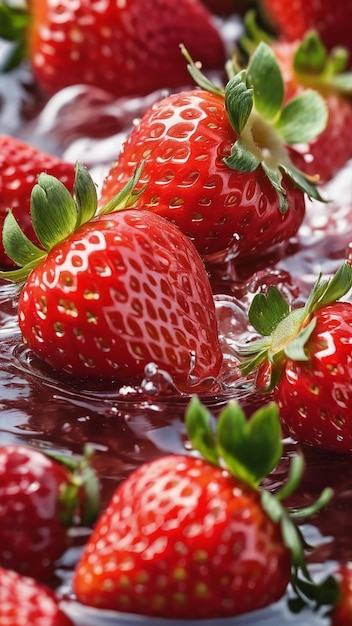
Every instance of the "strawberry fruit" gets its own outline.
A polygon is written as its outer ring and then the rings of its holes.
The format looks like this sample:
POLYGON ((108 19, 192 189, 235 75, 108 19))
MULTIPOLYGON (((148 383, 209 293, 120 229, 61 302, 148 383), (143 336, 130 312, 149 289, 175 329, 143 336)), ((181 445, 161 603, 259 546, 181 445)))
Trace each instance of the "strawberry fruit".
POLYGON ((146 190, 136 204, 166 218, 177 225, 193 242, 201 255, 207 260, 220 260, 234 256, 238 264, 260 255, 286 241, 298 230, 305 213, 305 193, 312 197, 320 198, 316 185, 293 164, 287 145, 310 140, 325 127, 327 116, 324 102, 316 92, 307 91, 282 108, 284 92, 282 76, 271 48, 262 42, 252 56, 247 69, 234 75, 227 84, 225 91, 212 85, 199 71, 187 53, 190 70, 202 89, 186 91, 166 97, 152 107, 133 130, 124 145, 116 163, 111 169, 102 189, 101 204, 105 203, 131 176, 134 169, 143 159, 145 166, 139 184, 146 184, 146 190))
POLYGON ((78 524, 89 525, 96 519, 99 499, 99 487, 95 473, 90 466, 87 458, 75 459, 56 459, 33 447, 22 445, 9 445, 0 447, 0 566, 43 580, 53 570, 55 562, 64 552, 70 544, 69 528, 78 524))
MULTIPOLYGON (((189 454, 168 455, 144 464, 136 470, 119 486, 97 524, 74 573, 73 588, 80 602, 100 608, 180 619, 216 618, 236 615, 263 607, 277 600, 284 594, 291 576, 297 588, 303 563, 303 553, 298 530, 277 497, 259 487, 264 474, 270 472, 280 459, 282 450, 281 435, 276 405, 272 403, 254 413, 248 421, 236 402, 229 403, 218 418, 216 433, 212 429, 212 417, 194 396, 186 413, 186 425, 193 446, 201 451, 203 458, 189 454), (290 538, 287 546, 283 537, 290 538)), ((329 490, 322 495, 318 507, 328 500, 331 495, 329 490)), ((309 574, 305 570, 308 585, 309 574)))
POLYGON ((19 325, 25 342, 34 352, 55 369, 75 376, 109 380, 143 376, 145 366, 151 362, 166 370, 180 386, 190 386, 218 374, 222 357, 217 331, 215 307, 208 277, 197 252, 192 243, 171 223, 152 213, 132 210, 116 210, 135 200, 133 186, 139 174, 95 216, 97 205, 96 188, 87 170, 78 164, 75 185, 75 199, 58 180, 45 174, 40 175, 31 197, 33 225, 42 248, 32 245, 23 234, 11 213, 6 217, 4 235, 5 249, 21 269, 0 273, 3 278, 25 283, 18 302, 19 325))
MULTIPOLYGON (((64 162, 57 157, 44 152, 24 142, 3 134, 0 137, 0 225, 1 231, 8 210, 12 209, 13 214, 27 236, 31 239, 35 240, 35 235, 32 227, 30 215, 30 195, 40 173, 45 172, 58 178, 68 189, 73 190, 75 170, 74 164, 64 162)), ((13 263, 5 252, 1 239, 0 244, 0 267, 5 268, 13 266, 13 263)))
POLYGON ((292 310, 277 288, 272 286, 266 295, 262 293, 255 295, 249 310, 249 318, 252 325, 262 336, 240 348, 239 352, 244 360, 241 366, 243 374, 258 368, 258 387, 263 387, 265 379, 268 391, 272 389, 280 410, 280 418, 290 434, 299 442, 338 453, 350 453, 352 449, 352 423, 351 418, 352 386, 351 382, 352 306, 350 302, 338 301, 352 288, 352 268, 346 261, 329 281, 318 278, 305 305, 292 310))
POLYGON ((47 587, 42 584, 38 584, 33 578, 20 575, 16 572, 0 567, 0 622, 1 626, 11 625, 12 626, 44 626, 73 626, 72 622, 69 618, 60 608, 55 594, 47 587))
MULTIPOLYGON (((85 0, 74 2, 67 0, 55 3, 44 0, 32 0, 29 4, 28 24, 25 33, 29 58, 35 79, 44 92, 50 95, 68 86, 81 83, 98 87, 116 96, 143 95, 164 87, 176 88, 187 84, 188 78, 186 69, 179 51, 179 44, 183 42, 188 46, 195 58, 201 58, 206 69, 217 69, 222 67, 225 59, 224 45, 217 30, 210 19, 210 14, 199 0, 179 0, 176 5, 172 0, 128 0, 121 2, 106 0, 102 3, 85 0)), ((0 19, 3 13, 4 26, 11 22, 11 8, 5 4, 0 10, 0 19)), ((18 8, 15 8, 13 30, 18 22, 18 8)), ((7 37, 8 27, 2 30, 0 25, 0 33, 7 37)), ((21 21, 17 30, 24 31, 21 21)))

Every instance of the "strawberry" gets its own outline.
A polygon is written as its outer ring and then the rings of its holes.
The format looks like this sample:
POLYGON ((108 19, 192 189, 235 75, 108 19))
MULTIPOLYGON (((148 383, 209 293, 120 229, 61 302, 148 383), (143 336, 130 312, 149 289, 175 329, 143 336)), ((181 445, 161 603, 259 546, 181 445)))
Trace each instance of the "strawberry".
POLYGON ((328 111, 328 121, 325 130, 310 142, 308 147, 304 146, 304 163, 299 164, 308 175, 314 175, 318 174, 322 182, 327 182, 339 171, 352 156, 352 148, 346 128, 350 127, 352 123, 352 105, 351 101, 352 87, 352 72, 346 72, 348 52, 341 47, 335 48, 329 53, 315 30, 308 32, 304 38, 292 42, 271 40, 266 33, 256 24, 254 12, 250 12, 245 17, 246 35, 240 39, 240 46, 248 52, 253 50, 260 40, 269 41, 280 67, 283 76, 285 87, 285 99, 288 100, 298 95, 308 88, 316 89, 325 100, 328 111))
POLYGON ((331 620, 330 622, 331 626, 352 626, 352 563, 341 564, 335 575, 338 582, 338 591, 339 591, 337 599, 329 615, 331 620))
POLYGON ((262 337, 241 347, 239 351, 244 360, 240 368, 245 374, 258 367, 258 386, 262 387, 266 381, 268 390, 272 390, 280 410, 280 419, 291 435, 299 442, 337 453, 350 453, 352 449, 352 423, 350 410, 352 399, 351 369, 352 355, 352 303, 338 300, 352 288, 352 267, 345 261, 330 280, 318 278, 304 307, 291 309, 276 287, 271 287, 266 295, 262 293, 255 295, 249 310, 249 321, 262 337))
POLYGON ((97 479, 86 458, 78 459, 56 459, 33 447, 18 444, 0 446, 0 566, 43 580, 53 569, 54 564, 67 548, 70 542, 68 528, 78 524, 90 524, 96 518, 98 502, 98 488, 97 479))
POLYGON ((5 221, 4 238, 6 252, 22 268, 0 274, 2 278, 26 283, 21 293, 18 304, 19 325, 25 342, 35 353, 55 369, 79 377, 112 380, 143 376, 145 366, 151 362, 166 370, 177 384, 189 386, 217 375, 222 361, 222 355, 218 338, 215 306, 208 277, 196 250, 190 241, 173 225, 152 213, 132 210, 116 211, 135 199, 133 180, 95 216, 97 200, 95 185, 86 169, 78 163, 75 184, 75 197, 54 177, 42 173, 32 193, 31 210, 34 227, 42 248, 33 245, 25 237, 10 212, 5 221))
MULTIPOLYGON (((304 560, 299 533, 288 512, 280 503, 280 494, 273 495, 259 486, 264 475, 272 470, 282 455, 281 436, 276 404, 271 403, 255 412, 249 420, 236 402, 229 403, 218 418, 216 433, 212 427, 212 421, 207 411, 194 396, 186 413, 186 425, 193 447, 198 447, 203 457, 190 454, 168 455, 143 464, 118 487, 96 526, 75 569, 72 588, 80 602, 100 608, 178 619, 209 619, 236 615, 266 606, 283 596, 291 576, 296 588, 310 584, 309 575, 303 564, 304 560), (286 546, 284 537, 291 539, 286 546), (301 576, 302 566, 306 574, 301 576)), ((332 496, 328 489, 319 500, 318 508, 332 496)))
MULTIPOLYGON (((16 219, 26 234, 31 239, 35 239, 30 217, 30 194, 39 174, 44 171, 55 176, 63 182, 69 189, 73 190, 74 174, 74 165, 63 161, 28 144, 12 137, 0 133, 0 225, 1 231, 7 211, 11 208, 16 219)), ((0 247, 0 267, 6 268, 14 265, 5 252, 1 240, 0 247)))
POLYGON ((69 618, 60 608, 55 594, 48 588, 42 584, 38 584, 33 578, 19 575, 18 573, 0 567, 0 626, 7 626, 48 626, 73 626, 72 622, 69 618))
POLYGON ((330 49, 336 46, 343 46, 352 51, 350 31, 350 25, 352 17, 352 4, 351 0, 346 0, 338 2, 334 0, 320 0, 317 2, 307 2, 303 0, 295 0, 295 2, 282 2, 282 0, 261 0, 261 4, 264 11, 269 18, 276 27, 280 38, 288 40, 302 39, 310 29, 316 29, 320 35, 324 44, 330 49))
POLYGON ((192 240, 201 255, 207 260, 219 260, 233 256, 240 263, 267 253, 269 249, 288 240, 298 229, 303 219, 305 210, 305 191, 309 196, 321 198, 313 182, 300 172, 293 164, 286 144, 307 141, 323 129, 326 122, 326 108, 320 96, 312 91, 306 92, 282 109, 284 91, 282 77, 274 55, 269 46, 263 43, 258 46, 249 63, 248 69, 235 74, 227 85, 225 91, 212 85, 199 71, 185 51, 190 62, 189 69, 201 86, 198 90, 185 91, 168 96, 157 103, 146 113, 127 139, 115 165, 111 169, 104 183, 100 203, 104 204, 120 185, 125 183, 142 159, 145 163, 140 183, 148 186, 136 204, 171 220, 192 240))
MULTIPOLYGON (((196 58, 201 58, 206 69, 222 68, 225 58, 224 45, 217 30, 211 21, 210 14, 199 0, 179 0, 176 5, 172 0, 128 0, 121 2, 106 0, 102 3, 79 0, 73 3, 69 0, 54 3, 47 0, 32 0, 29 4, 29 20, 26 34, 29 58, 35 79, 45 93, 50 95, 67 86, 81 83, 96 86, 117 96, 143 95, 164 87, 177 88, 188 82, 188 75, 179 51, 179 43, 184 42, 196 58)), ((9 22, 11 9, 5 5, 2 11, 9 22)), ((6 29, 0 27, 0 34, 6 35, 6 29)), ((21 22, 17 30, 24 30, 21 22)), ((15 16, 18 20, 18 7, 15 16)))

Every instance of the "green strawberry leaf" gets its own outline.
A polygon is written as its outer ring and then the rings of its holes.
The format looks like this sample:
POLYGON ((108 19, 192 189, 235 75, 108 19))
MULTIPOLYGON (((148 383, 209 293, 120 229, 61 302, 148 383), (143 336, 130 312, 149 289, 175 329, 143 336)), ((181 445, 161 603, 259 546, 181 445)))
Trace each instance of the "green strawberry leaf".
POLYGON ((284 86, 281 72, 273 51, 269 45, 264 42, 260 42, 250 59, 247 72, 247 85, 253 89, 253 96, 256 110, 267 120, 273 120, 279 113, 283 102, 284 94, 284 86))
POLYGON ((260 162, 257 157, 247 146, 245 142, 240 138, 233 144, 230 156, 223 159, 227 166, 234 170, 245 172, 250 172, 255 170, 258 166, 260 162))
POLYGON ((323 131, 326 127, 328 119, 328 111, 325 100, 316 92, 311 89, 307 89, 303 93, 289 101, 282 110, 279 118, 275 123, 275 127, 283 139, 285 143, 290 144, 308 143, 323 131))
POLYGON ((288 208, 288 202, 286 196, 286 191, 282 185, 282 174, 279 167, 273 167, 268 165, 264 159, 261 163, 264 170, 277 194, 279 203, 279 209, 282 214, 285 214, 288 208))
POLYGON ((320 75, 325 70, 328 59, 328 53, 326 48, 322 42, 320 37, 316 30, 310 30, 305 36, 298 46, 295 52, 293 63, 294 70, 298 73, 304 73, 320 75))
POLYGON ((227 85, 225 95, 225 105, 231 124, 236 132, 240 135, 246 124, 253 107, 253 90, 248 88, 246 84, 246 78, 247 72, 244 70, 234 76, 227 85))
POLYGON ((296 186, 306 193, 309 198, 313 198, 322 202, 326 202, 320 194, 316 185, 317 180, 311 178, 294 166, 292 162, 287 162, 283 163, 280 163, 280 168, 284 171, 286 175, 290 177, 292 181, 296 184, 296 186))
POLYGON ((37 261, 46 256, 45 251, 38 247, 28 239, 19 226, 11 210, 10 209, 4 221, 3 232, 3 243, 6 254, 13 260, 16 265, 23 266, 32 261, 37 261))
POLYGON ((188 62, 187 68, 189 73, 195 82, 199 87, 222 97, 224 96, 224 91, 209 80, 202 72, 197 64, 193 60, 185 46, 181 42, 180 49, 183 55, 188 62))
POLYGON ((290 310, 289 305, 279 290, 274 286, 270 286, 268 290, 267 294, 261 293, 256 294, 253 299, 248 314, 249 320, 251 324, 262 336, 270 336, 281 320, 283 320, 289 314, 290 310))
POLYGON ((217 466, 219 462, 219 458, 216 446, 214 432, 211 425, 211 417, 209 412, 196 396, 194 396, 189 403, 185 416, 185 420, 188 437, 194 450, 198 450, 205 459, 217 466))
POLYGON ((234 476, 240 478, 253 486, 257 486, 265 476, 267 476, 280 460, 282 453, 281 430, 278 415, 278 408, 275 403, 271 403, 255 411, 248 420, 237 402, 229 402, 220 415, 217 424, 217 438, 219 454, 224 459, 226 466, 234 476))
POLYGON ((346 261, 341 265, 333 276, 328 280, 322 279, 321 274, 315 283, 307 300, 305 307, 308 315, 321 308, 340 299, 348 293, 352 287, 352 266, 346 261))
POLYGON ((308 361, 309 357, 305 351, 305 346, 314 329, 316 325, 316 318, 313 318, 308 325, 303 328, 299 333, 284 349, 286 356, 291 359, 297 361, 308 361))
POLYGON ((25 58, 27 51, 27 46, 25 33, 31 19, 28 13, 22 7, 10 6, 4 2, 0 2, 0 38, 12 43, 8 53, 4 58, 1 68, 1 72, 9 72, 19 65, 21 61, 25 58))
POLYGON ((38 178, 38 183, 34 186, 31 196, 31 214, 33 227, 40 242, 46 250, 50 250, 59 242, 63 240, 74 231, 77 218, 76 206, 73 198, 67 188, 55 177, 42 172, 38 178))
POLYGON ((76 221, 75 228, 76 228, 85 223, 89 222, 96 214, 98 202, 96 186, 86 167, 85 167, 77 161, 75 168, 75 176, 74 191, 76 202, 76 221))

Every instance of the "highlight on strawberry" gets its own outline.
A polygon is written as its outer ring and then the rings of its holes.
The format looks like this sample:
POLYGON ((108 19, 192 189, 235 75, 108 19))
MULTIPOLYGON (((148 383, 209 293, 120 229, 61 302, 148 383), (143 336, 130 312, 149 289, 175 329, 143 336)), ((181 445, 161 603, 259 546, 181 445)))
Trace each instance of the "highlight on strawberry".
POLYGON ((90 461, 92 451, 87 449, 83 456, 71 457, 57 456, 38 448, 21 444, 0 446, 0 566, 43 581, 51 575, 58 560, 72 543, 71 530, 75 527, 92 525, 97 517, 100 498, 100 490, 99 481, 90 461))
POLYGON ((257 387, 272 392, 279 407, 281 421, 288 431, 298 442, 337 453, 352 453, 352 422, 351 413, 352 391, 352 305, 350 301, 339 301, 352 289, 352 267, 347 261, 342 264, 334 275, 328 279, 319 276, 304 306, 291 310, 287 302, 275 286, 271 286, 266 294, 256 293, 249 310, 249 321, 261 337, 238 347, 242 373, 246 374, 253 370, 257 372, 257 387))
POLYGON ((326 103, 316 91, 308 90, 284 104, 284 84, 278 63, 270 46, 262 42, 251 57, 247 68, 232 75, 225 89, 215 86, 204 76, 183 47, 190 72, 200 88, 170 95, 156 103, 143 117, 127 138, 103 185, 100 203, 104 204, 131 176, 134 168, 144 159, 145 164, 139 185, 148 184, 142 198, 136 200, 136 206, 160 215, 174 223, 190 238, 202 256, 208 261, 234 257, 237 263, 248 263, 248 259, 265 254, 271 249, 288 240, 296 233, 305 215, 305 196, 321 200, 315 179, 304 174, 297 166, 298 153, 294 161, 291 156, 294 145, 308 142, 325 128, 327 121, 326 103))
POLYGON ((18 318, 23 340, 33 352, 55 370, 77 377, 103 380, 142 379, 146 365, 154 363, 169 374, 180 388, 191 388, 199 383, 217 376, 222 362, 222 354, 218 336, 215 306, 208 276, 197 251, 190 241, 175 225, 148 211, 122 210, 135 202, 140 192, 134 190, 141 171, 140 166, 125 187, 104 206, 97 216, 97 195, 96 188, 86 168, 77 163, 73 196, 57 178, 44 173, 40 175, 31 195, 32 224, 40 246, 31 242, 20 229, 10 210, 5 220, 3 238, 5 251, 19 268, 8 272, 0 272, 0 277, 22 285, 18 303, 18 318))
POLYGON ((167 455, 145 463, 132 473, 117 489, 94 529, 74 572, 73 589, 80 603, 104 609, 181 619, 215 618, 238 615, 269 605, 283 596, 290 581, 294 590, 294 611, 306 603, 333 602, 336 590, 335 581, 329 578, 318 585, 312 580, 305 562, 305 545, 296 522, 325 506, 333 495, 330 489, 324 490, 316 502, 305 509, 289 511, 282 502, 297 487, 303 467, 303 457, 294 456, 287 483, 275 495, 261 486, 263 478, 275 468, 283 454, 277 404, 270 403, 259 409, 248 419, 237 402, 229 402, 216 420, 195 395, 187 408, 185 417, 188 436, 193 448, 190 453, 167 455))

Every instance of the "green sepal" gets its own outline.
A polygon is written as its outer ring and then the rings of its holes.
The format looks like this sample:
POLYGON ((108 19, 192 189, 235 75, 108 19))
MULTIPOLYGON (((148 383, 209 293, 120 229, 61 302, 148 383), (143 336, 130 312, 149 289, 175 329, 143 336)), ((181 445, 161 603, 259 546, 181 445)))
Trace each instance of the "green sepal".
POLYGON ((286 162, 284 163, 280 163, 280 167, 285 173, 293 182, 293 183, 305 193, 306 193, 309 198, 313 198, 321 202, 327 202, 320 194, 318 189, 316 185, 317 180, 313 178, 308 176, 304 173, 294 166, 292 162, 286 162))
POLYGON ((327 280, 320 275, 314 284, 306 303, 305 307, 307 314, 311 314, 319 309, 340 299, 348 293, 352 288, 352 266, 345 260, 340 266, 333 276, 327 280))
POLYGON ((303 143, 307 143, 323 132, 326 127, 328 119, 328 109, 325 101, 318 93, 311 89, 307 89, 303 93, 296 97, 291 99, 283 108, 279 117, 275 123, 275 128, 281 136, 285 143, 289 145, 303 143))
POLYGON ((316 318, 312 318, 312 319, 299 333, 284 349, 285 355, 289 358, 295 361, 308 361, 310 357, 305 350, 305 346, 313 331, 316 325, 316 318))
POLYGON ((216 465, 226 467, 231 474, 256 488, 264 477, 276 466, 281 457, 282 452, 281 431, 277 405, 272 402, 254 412, 248 420, 240 406, 236 401, 229 402, 221 412, 217 420, 215 430, 212 423, 210 414, 196 396, 191 401, 185 413, 185 421, 187 434, 193 449, 198 451, 208 461, 216 465))
POLYGON ((76 202, 75 211, 76 211, 76 215, 75 230, 81 225, 90 221, 95 216, 97 209, 98 201, 96 185, 95 184, 87 169, 78 162, 75 164, 75 171, 74 194, 76 202))
POLYGON ((0 2, 0 38, 12 43, 8 53, 5 57, 0 68, 2 72, 9 72, 19 65, 26 55, 27 51, 26 30, 30 24, 31 18, 27 11, 21 7, 10 6, 4 2, 0 2))
POLYGON ((251 150, 248 149, 244 141, 240 138, 233 144, 230 156, 223 159, 226 165, 231 169, 243 172, 251 172, 255 170, 258 166, 260 162, 251 150))
POLYGON ((269 45, 264 42, 260 42, 250 59, 247 71, 247 85, 253 88, 253 96, 256 110, 267 120, 274 120, 279 113, 283 102, 284 94, 284 84, 279 66, 273 51, 269 45))
POLYGON ((200 452, 203 458, 216 465, 219 465, 219 457, 216 446, 214 431, 211 424, 211 416, 209 412, 206 408, 200 401, 197 396, 191 397, 191 399, 185 414, 185 420, 188 437, 192 445, 192 448, 200 452))
POLYGON ((3 243, 5 252, 14 262, 17 266, 24 266, 31 262, 36 262, 45 256, 45 252, 29 240, 25 234, 24 234, 14 216, 12 210, 9 210, 5 218, 3 228, 3 243))
POLYGON ((264 161, 261 162, 264 171, 268 177, 272 185, 276 192, 278 198, 279 206, 280 213, 285 214, 288 209, 288 202, 285 189, 282 185, 282 180, 283 176, 281 171, 280 171, 279 167, 271 167, 264 161))
POLYGON ((220 456, 224 459, 226 466, 233 475, 255 487, 259 485, 263 478, 269 474, 276 466, 280 459, 282 454, 281 429, 278 414, 278 408, 275 403, 271 403, 255 411, 248 420, 238 403, 234 402, 229 402, 218 418, 217 429, 218 448, 220 456))
POLYGON ((104 215, 121 210, 125 209, 133 205, 140 196, 144 193, 146 186, 144 185, 140 190, 136 191, 136 185, 139 180, 144 167, 144 162, 142 161, 134 171, 132 176, 129 180, 117 194, 102 207, 98 210, 98 215, 104 215))
POLYGON ((262 336, 270 336, 281 320, 288 316, 290 309, 289 304, 278 289, 274 286, 270 286, 267 293, 259 293, 254 296, 248 315, 250 322, 254 329, 258 331, 262 336))
POLYGON ((45 249, 49 251, 58 243, 63 240, 75 230, 77 216, 76 207, 73 197, 63 183, 53 176, 43 172, 38 177, 38 182, 33 188, 31 195, 30 208, 33 227, 38 239, 45 249))
POLYGON ((225 105, 229 118, 231 124, 235 131, 240 135, 246 124, 253 107, 253 90, 247 87, 246 80, 247 73, 244 69, 234 76, 228 83, 225 92, 225 105))
POLYGON ((213 83, 206 77, 194 61, 185 46, 181 42, 180 49, 183 55, 188 63, 187 68, 189 73, 197 85, 208 92, 213 93, 222 97, 224 96, 224 90, 213 83))

